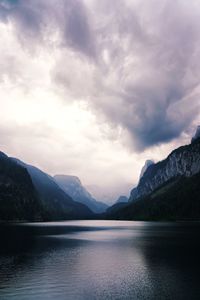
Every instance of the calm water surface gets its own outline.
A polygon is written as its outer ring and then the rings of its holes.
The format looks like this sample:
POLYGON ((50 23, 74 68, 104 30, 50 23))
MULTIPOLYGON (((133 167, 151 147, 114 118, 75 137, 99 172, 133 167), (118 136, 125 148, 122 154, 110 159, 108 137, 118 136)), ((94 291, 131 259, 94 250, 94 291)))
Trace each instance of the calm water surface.
POLYGON ((0 251, 0 299, 29 300, 37 300, 56 299, 60 300, 81 299, 87 300, 92 299, 168 299, 200 299, 200 223, 171 223, 104 221, 71 221, 65 222, 9 225, 0 227, 1 240, 0 251))

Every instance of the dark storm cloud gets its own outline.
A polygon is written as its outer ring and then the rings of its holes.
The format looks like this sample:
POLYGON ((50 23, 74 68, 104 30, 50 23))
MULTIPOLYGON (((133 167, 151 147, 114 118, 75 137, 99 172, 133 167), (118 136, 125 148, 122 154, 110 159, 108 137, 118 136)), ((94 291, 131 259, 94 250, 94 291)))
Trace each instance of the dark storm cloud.
POLYGON ((91 28, 89 24, 89 19, 87 15, 87 10, 83 2, 79 0, 61 0, 57 1, 53 0, 45 1, 47 0, 0 0, 0 17, 2 21, 7 22, 9 21, 13 23, 19 38, 27 41, 27 43, 32 43, 29 47, 35 47, 34 43, 36 39, 41 43, 45 39, 46 42, 51 40, 53 34, 58 31, 62 40, 60 46, 64 45, 70 47, 91 58, 94 59, 95 55, 95 50, 91 28))
POLYGON ((32 47, 37 40, 39 45, 51 40, 51 35, 58 31, 60 41, 56 45, 60 50, 60 56, 52 72, 52 79, 57 84, 61 85, 77 99, 82 93, 92 110, 100 116, 106 117, 108 122, 122 128, 134 147, 138 149, 143 149, 156 144, 169 141, 188 129, 199 113, 200 43, 200 9, 198 1, 172 0, 129 1, 113 0, 108 1, 48 0, 24 0, 8 1, 0 1, 0 17, 3 22, 9 21, 13 23, 20 38, 23 37, 32 47), (68 48, 74 55, 69 57, 68 48))
MULTIPOLYGON (((116 35, 118 34, 120 42, 119 47, 124 44, 129 44, 125 50, 122 49, 117 57, 117 62, 112 58, 113 73, 118 74, 116 82, 115 92, 120 96, 118 101, 113 100, 113 106, 105 102, 103 107, 104 113, 108 114, 109 118, 126 129, 133 138, 133 142, 137 148, 144 148, 162 142, 166 142, 180 135, 190 124, 199 112, 199 95, 192 95, 192 91, 199 86, 199 69, 200 39, 199 22, 200 18, 199 9, 195 10, 193 3, 188 3, 185 1, 164 1, 159 6, 157 1, 148 1, 152 4, 147 5, 142 1, 138 11, 134 8, 132 18, 129 18, 129 26, 125 26, 126 31, 115 31, 116 35), (135 62, 128 64, 124 62, 131 57, 135 62), (137 30, 135 35, 135 26, 137 30)), ((130 16, 132 12, 130 8, 125 8, 120 12, 126 16, 130 16)), ((126 24, 125 19, 121 24, 126 24)))
MULTIPOLYGON (((132 145, 139 150, 160 143, 169 141, 177 137, 188 128, 199 113, 199 78, 200 30, 200 13, 199 6, 195 7, 195 2, 177 1, 165 1, 161 2, 153 1, 136 3, 135 5, 124 1, 102 1, 93 8, 95 12, 92 20, 93 28, 96 33, 96 47, 98 51, 98 63, 93 74, 94 81, 92 95, 90 87, 87 97, 92 108, 106 116, 108 121, 123 128, 128 135, 132 145), (109 58, 106 63, 103 57, 105 50, 109 58)), ((63 71, 58 63, 56 74, 62 74, 60 83, 66 85, 66 89, 73 87, 79 95, 81 91, 81 84, 75 75, 71 77, 68 71, 63 71), (71 83, 74 78, 75 84, 71 83)))
POLYGON ((88 57, 93 58, 95 57, 95 47, 93 41, 94 37, 92 36, 92 32, 91 28, 89 24, 86 7, 83 4, 83 2, 76 0, 68 0, 67 3, 64 3, 65 12, 64 17, 64 30, 63 32, 64 38, 72 48, 75 48, 81 52, 82 52, 88 56, 88 57))

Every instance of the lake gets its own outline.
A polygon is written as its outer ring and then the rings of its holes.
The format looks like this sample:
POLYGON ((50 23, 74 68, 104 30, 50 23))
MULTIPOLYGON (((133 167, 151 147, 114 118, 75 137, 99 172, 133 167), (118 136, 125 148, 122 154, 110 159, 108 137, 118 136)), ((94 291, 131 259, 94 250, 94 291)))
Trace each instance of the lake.
POLYGON ((86 300, 95 299, 160 299, 191 299, 200 299, 200 223, 194 222, 182 222, 172 223, 150 222, 108 221, 68 221, 64 222, 14 224, 0 226, 1 241, 0 252, 0 299, 29 300, 59 300, 82 299, 86 300))

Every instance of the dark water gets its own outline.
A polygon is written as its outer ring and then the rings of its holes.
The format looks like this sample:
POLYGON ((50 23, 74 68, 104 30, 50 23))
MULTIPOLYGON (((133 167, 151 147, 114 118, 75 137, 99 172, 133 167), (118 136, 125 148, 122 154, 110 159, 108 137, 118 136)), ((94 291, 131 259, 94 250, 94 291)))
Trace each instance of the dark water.
POLYGON ((0 299, 37 300, 56 299, 60 300, 81 299, 87 300, 92 299, 177 299, 200 299, 200 223, 169 223, 137 222, 103 221, 76 221, 66 222, 1 226, 0 231, 1 236, 0 255, 0 299))

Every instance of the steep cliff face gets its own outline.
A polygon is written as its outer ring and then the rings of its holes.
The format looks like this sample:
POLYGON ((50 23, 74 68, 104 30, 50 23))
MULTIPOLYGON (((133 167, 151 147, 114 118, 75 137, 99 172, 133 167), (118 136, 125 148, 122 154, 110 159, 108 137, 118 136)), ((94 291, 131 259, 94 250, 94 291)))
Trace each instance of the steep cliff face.
POLYGON ((148 167, 141 178, 137 187, 132 190, 131 195, 129 201, 134 201, 138 199, 148 195, 160 186, 169 180, 175 178, 179 176, 190 177, 200 172, 200 138, 196 137, 198 138, 193 139, 191 144, 181 147, 175 150, 164 160, 148 167))
POLYGON ((30 176, 26 169, 24 167, 20 166, 6 155, 0 151, 0 220, 9 221, 16 221, 23 220, 30 221, 41 220, 41 208, 37 192, 35 189, 30 176))

